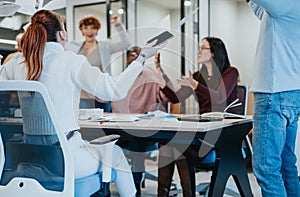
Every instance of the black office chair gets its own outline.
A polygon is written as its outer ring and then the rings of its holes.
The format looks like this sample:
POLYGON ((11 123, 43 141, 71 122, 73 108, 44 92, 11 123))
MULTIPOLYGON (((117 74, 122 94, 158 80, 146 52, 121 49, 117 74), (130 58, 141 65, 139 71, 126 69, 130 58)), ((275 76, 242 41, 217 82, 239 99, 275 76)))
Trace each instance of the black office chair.
MULTIPOLYGON (((249 84, 240 82, 237 87, 237 97, 242 104, 242 105, 237 107, 237 109, 235 109, 237 114, 245 116, 247 115, 248 94, 248 85, 249 84)), ((196 172, 205 171, 207 172, 213 170, 216 158, 216 154, 215 150, 213 150, 208 153, 197 167, 195 170, 196 172)), ((251 157, 252 153, 252 148, 248 135, 246 135, 242 147, 242 153, 244 158, 249 157, 251 157)), ((208 194, 210 183, 208 182, 206 183, 201 183, 196 186, 196 193, 197 191, 201 195, 207 196, 208 194)), ((235 191, 237 190, 230 188, 232 187, 226 187, 225 190, 225 194, 232 196, 241 196, 235 191)))

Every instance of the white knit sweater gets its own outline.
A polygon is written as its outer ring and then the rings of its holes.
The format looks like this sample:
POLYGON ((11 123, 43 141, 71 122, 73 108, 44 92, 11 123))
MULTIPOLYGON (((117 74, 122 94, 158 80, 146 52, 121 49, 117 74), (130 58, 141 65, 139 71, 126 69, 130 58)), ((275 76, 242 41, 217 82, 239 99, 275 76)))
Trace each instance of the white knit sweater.
MULTIPOLYGON (((79 129, 78 117, 80 94, 81 88, 103 100, 113 101, 121 99, 125 97, 132 84, 143 69, 142 65, 136 61, 131 64, 124 72, 114 78, 107 74, 102 72, 97 68, 90 65, 84 56, 78 55, 69 51, 65 51, 62 45, 52 42, 48 42, 46 45, 43 58, 43 70, 39 81, 43 83, 47 89, 54 105, 58 118, 64 122, 62 126, 65 132, 69 131, 79 129)), ((14 56, 10 61, 6 63, 1 71, 0 76, 5 79, 14 80, 25 80, 27 72, 25 65, 22 61, 24 60, 21 54, 14 56)), ((34 128, 31 128, 24 132, 28 134, 41 134, 45 135, 54 133, 51 130, 52 124, 48 123, 49 119, 46 117, 35 122, 34 128), (50 128, 44 128, 48 126, 50 128)))

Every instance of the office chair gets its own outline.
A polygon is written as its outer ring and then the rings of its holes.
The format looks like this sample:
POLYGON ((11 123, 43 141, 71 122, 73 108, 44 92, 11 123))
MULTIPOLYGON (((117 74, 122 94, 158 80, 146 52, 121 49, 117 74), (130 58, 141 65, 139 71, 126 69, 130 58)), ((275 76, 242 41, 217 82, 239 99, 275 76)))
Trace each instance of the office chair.
MULTIPOLYGON (((48 116, 52 123, 53 128, 56 133, 59 143, 58 145, 46 145, 28 144, 21 142, 12 142, 1 137, 3 133, 11 131, 0 130, 0 196, 23 196, 27 197, 32 196, 55 197, 89 197, 101 188, 104 182, 114 181, 116 174, 111 169, 109 163, 113 154, 109 153, 115 140, 111 143, 106 143, 119 136, 107 136, 95 140, 94 143, 99 144, 105 143, 103 152, 109 152, 102 156, 108 159, 102 162, 108 162, 105 169, 101 172, 85 177, 78 179, 74 179, 74 170, 73 159, 65 134, 61 126, 63 120, 58 119, 49 95, 42 83, 35 81, 10 81, 1 81, 0 86, 0 92, 5 91, 18 91, 22 109, 22 99, 24 95, 34 97, 44 110, 40 110, 48 116)), ((27 114, 25 113, 23 120, 27 114)), ((25 124, 22 126, 30 126, 25 124)))
MULTIPOLYGON (((145 147, 144 159, 147 160, 155 162, 158 160, 159 144, 157 141, 156 143, 150 142, 151 143, 143 142, 146 144, 145 147)), ((143 174, 143 179, 141 183, 141 188, 145 188, 146 186, 145 181, 148 180, 158 182, 158 174, 157 170, 154 170, 150 172, 148 171, 144 171, 143 174)), ((170 102, 166 102, 165 105, 157 105, 157 110, 165 111, 166 112, 170 114, 171 112, 171 104, 170 102)), ((177 187, 176 183, 172 180, 170 192, 170 196, 177 196, 177 187)), ((129 160, 130 162, 131 156, 131 155, 125 153, 129 160)))
MULTIPOLYGON (((247 115, 248 94, 248 85, 247 83, 239 82, 237 86, 237 97, 242 104, 242 105, 237 107, 236 112, 238 114, 245 116, 247 115)), ((196 172, 201 171, 209 171, 213 170, 216 158, 216 152, 215 150, 211 150, 203 159, 196 169, 195 170, 196 172)), ((244 158, 249 157, 247 156, 251 157, 252 153, 252 148, 248 135, 246 135, 242 147, 242 154, 244 158)), ((200 184, 196 186, 196 192, 199 192, 200 195, 203 195, 208 196, 208 194, 210 183, 200 183, 200 184)), ((232 196, 240 196, 235 190, 228 186, 225 189, 225 194, 232 196)))
MULTIPOLYGON (((143 140, 145 139, 133 139, 131 140, 120 140, 116 143, 122 148, 125 155, 128 161, 131 166, 137 192, 136 196, 141 195, 142 189, 146 187, 145 180, 157 181, 158 179, 156 170, 146 171, 145 168, 146 167, 145 162, 146 160, 156 162, 158 157, 157 158, 158 152, 158 142, 148 141, 143 140)), ((159 117, 160 112, 165 112, 170 113, 170 101, 165 103, 157 103, 152 105, 150 111, 146 114, 141 116, 141 119, 154 119, 159 117), (150 114, 151 111, 154 114, 150 114)), ((176 184, 172 184, 172 186, 176 187, 176 184)))

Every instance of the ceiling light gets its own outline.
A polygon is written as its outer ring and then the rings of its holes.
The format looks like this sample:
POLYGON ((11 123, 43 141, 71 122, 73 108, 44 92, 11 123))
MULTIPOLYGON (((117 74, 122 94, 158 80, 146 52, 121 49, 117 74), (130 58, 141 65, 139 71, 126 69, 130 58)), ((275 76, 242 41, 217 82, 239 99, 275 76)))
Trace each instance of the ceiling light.
POLYGON ((120 15, 124 13, 124 10, 125 9, 121 8, 117 10, 118 14, 120 14, 120 15))
POLYGON ((187 6, 191 6, 191 1, 189 0, 185 0, 184 2, 184 6, 189 7, 187 6))

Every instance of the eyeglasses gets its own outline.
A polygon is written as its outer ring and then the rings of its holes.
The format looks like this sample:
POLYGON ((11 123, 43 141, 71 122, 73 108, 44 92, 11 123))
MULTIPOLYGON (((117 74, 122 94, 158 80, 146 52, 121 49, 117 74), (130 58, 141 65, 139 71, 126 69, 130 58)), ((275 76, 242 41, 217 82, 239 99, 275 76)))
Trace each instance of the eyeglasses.
POLYGON ((138 57, 139 54, 136 52, 131 52, 130 51, 129 56, 135 57, 138 57))
POLYGON ((206 50, 210 50, 212 48, 208 47, 199 47, 198 50, 201 51, 206 50))

